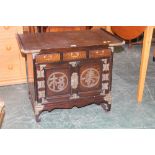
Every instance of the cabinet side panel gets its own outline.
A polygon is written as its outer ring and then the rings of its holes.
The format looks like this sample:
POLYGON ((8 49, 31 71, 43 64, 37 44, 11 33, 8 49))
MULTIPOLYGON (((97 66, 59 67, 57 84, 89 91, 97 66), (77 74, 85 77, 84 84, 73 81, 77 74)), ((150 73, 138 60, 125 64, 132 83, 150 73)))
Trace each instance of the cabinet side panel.
POLYGON ((26 62, 27 68, 27 80, 28 84, 29 92, 31 95, 32 98, 33 96, 33 102, 35 99, 35 94, 34 79, 34 70, 33 59, 32 54, 27 54, 27 58, 26 62))

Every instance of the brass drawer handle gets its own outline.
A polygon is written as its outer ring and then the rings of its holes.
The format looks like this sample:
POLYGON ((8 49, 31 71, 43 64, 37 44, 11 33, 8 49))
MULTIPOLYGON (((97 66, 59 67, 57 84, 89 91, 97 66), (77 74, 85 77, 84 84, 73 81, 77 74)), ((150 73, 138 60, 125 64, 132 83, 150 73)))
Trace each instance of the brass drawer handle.
POLYGON ((11 27, 9 26, 3 26, 4 29, 7 30, 11 27))
POLYGON ((71 56, 72 58, 76 58, 79 57, 79 52, 71 52, 71 56))
POLYGON ((91 50, 89 53, 89 57, 92 58, 98 58, 103 57, 108 55, 106 54, 110 55, 108 54, 109 52, 108 48, 107 50, 105 49, 106 50, 101 49, 103 50, 99 49, 97 50, 91 50))
POLYGON ((104 54, 104 50, 99 50, 95 51, 95 54, 102 55, 104 54))
POLYGON ((43 55, 44 60, 46 61, 50 61, 51 60, 49 56, 45 55, 44 57, 43 55))
POLYGON ((71 60, 84 59, 86 58, 86 52, 84 51, 80 51, 78 52, 72 52, 64 53, 63 56, 63 60, 65 61, 68 60, 66 61, 71 60))
POLYGON ((8 69, 11 70, 13 69, 13 65, 11 63, 9 66, 8 64, 8 69))
POLYGON ((56 62, 60 61, 60 54, 51 54, 43 55, 45 54, 41 55, 38 55, 36 58, 36 63, 45 63, 48 62, 46 63, 51 62, 56 62))
POLYGON ((112 41, 107 40, 109 41, 103 41, 103 44, 108 44, 112 41))
POLYGON ((11 45, 7 45, 6 48, 6 50, 10 51, 12 49, 11 45))

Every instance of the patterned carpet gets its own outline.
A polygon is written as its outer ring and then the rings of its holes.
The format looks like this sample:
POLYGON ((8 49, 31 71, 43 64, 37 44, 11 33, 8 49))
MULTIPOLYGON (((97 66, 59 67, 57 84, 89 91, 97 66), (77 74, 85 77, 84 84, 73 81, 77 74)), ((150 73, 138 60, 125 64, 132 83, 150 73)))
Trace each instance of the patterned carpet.
POLYGON ((112 108, 110 112, 105 112, 101 107, 94 104, 82 108, 64 109, 58 109, 51 112, 43 112, 41 115, 41 122, 36 124, 34 116, 30 102, 28 98, 27 89, 27 84, 15 85, 10 86, 0 87, 0 95, 5 102, 6 108, 6 113, 2 127, 4 129, 18 129, 45 128, 77 128, 84 129, 109 128, 155 128, 155 69, 155 64, 152 60, 152 54, 153 48, 152 46, 150 57, 148 70, 143 101, 142 104, 138 105, 136 99, 137 84, 139 75, 139 69, 141 50, 141 46, 135 46, 131 48, 125 47, 123 52, 114 54, 113 78, 112 91, 112 108))

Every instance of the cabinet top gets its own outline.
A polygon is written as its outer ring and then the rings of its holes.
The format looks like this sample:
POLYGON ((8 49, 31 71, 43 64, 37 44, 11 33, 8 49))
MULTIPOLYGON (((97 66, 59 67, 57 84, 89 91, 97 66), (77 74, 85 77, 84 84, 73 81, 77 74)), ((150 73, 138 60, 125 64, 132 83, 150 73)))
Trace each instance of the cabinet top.
POLYGON ((17 35, 17 39, 21 48, 21 52, 26 53, 24 54, 30 53, 34 53, 43 51, 52 52, 63 52, 73 50, 89 49, 94 48, 106 48, 110 46, 118 46, 124 44, 124 41, 119 38, 108 32, 103 29, 98 29, 94 30, 89 30, 73 31, 57 32, 39 33, 19 34, 17 35))

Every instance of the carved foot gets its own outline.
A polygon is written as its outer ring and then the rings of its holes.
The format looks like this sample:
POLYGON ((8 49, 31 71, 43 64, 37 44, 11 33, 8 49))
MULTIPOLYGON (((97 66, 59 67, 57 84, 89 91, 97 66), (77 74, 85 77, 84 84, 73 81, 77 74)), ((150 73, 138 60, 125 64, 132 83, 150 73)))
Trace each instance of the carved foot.
POLYGON ((111 100, 112 102, 111 93, 110 91, 109 93, 105 95, 104 100, 103 104, 102 102, 101 105, 105 111, 110 111, 111 109, 111 100))
POLYGON ((36 122, 40 122, 42 120, 39 118, 40 114, 37 115, 35 115, 35 118, 36 122))
POLYGON ((35 106, 35 116, 36 122, 40 122, 41 120, 39 117, 44 108, 44 105, 39 104, 41 105, 37 104, 39 105, 35 106))
POLYGON ((111 110, 111 104, 105 103, 101 103, 102 108, 106 111, 107 111, 107 112, 111 110))

